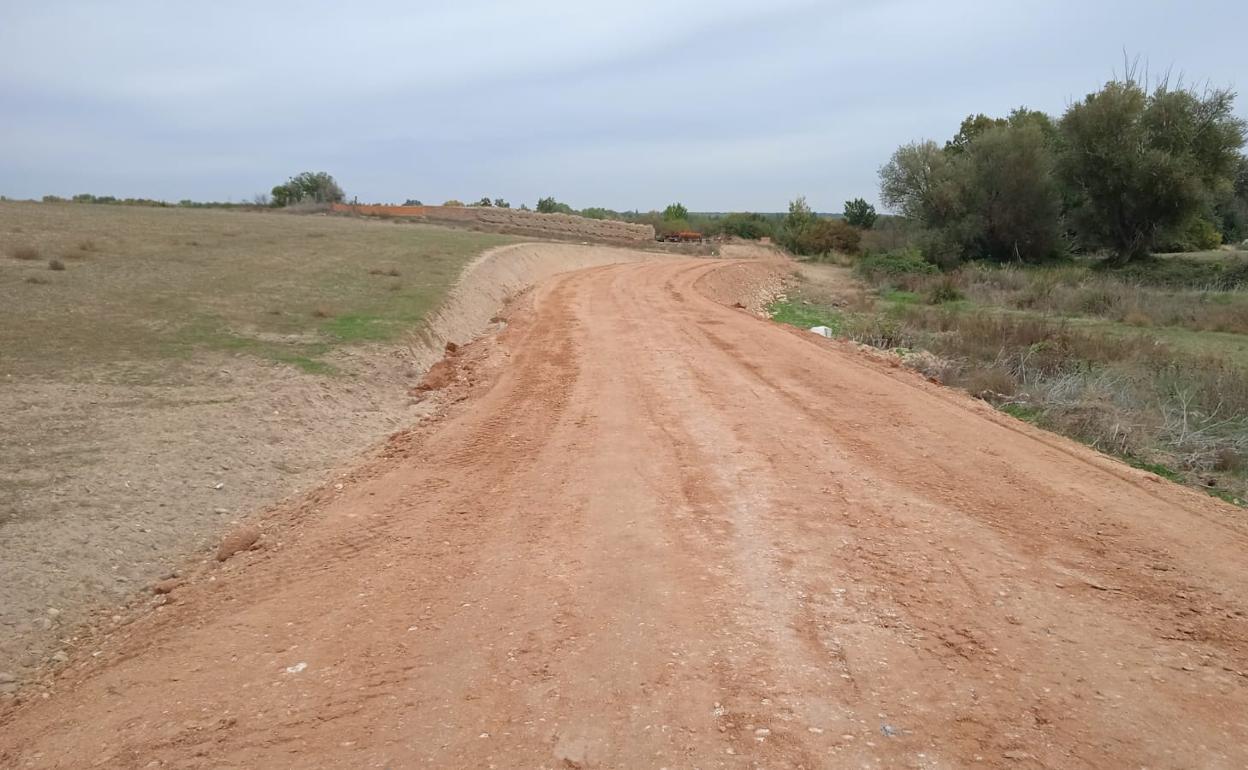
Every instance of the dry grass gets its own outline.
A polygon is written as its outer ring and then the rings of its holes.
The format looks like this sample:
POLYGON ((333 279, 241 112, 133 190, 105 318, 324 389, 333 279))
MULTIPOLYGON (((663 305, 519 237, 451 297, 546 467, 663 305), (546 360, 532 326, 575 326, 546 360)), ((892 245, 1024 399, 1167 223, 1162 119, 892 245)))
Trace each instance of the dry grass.
POLYGON ((41 255, 39 249, 30 245, 19 245, 10 248, 9 253, 14 259, 26 261, 35 261, 40 259, 41 255))
POLYGON ((899 351, 907 365, 940 382, 965 389, 1011 413, 1178 480, 1183 480, 1228 499, 1248 499, 1248 335, 1248 297, 1248 289, 1206 289, 1152 285, 1136 277, 1109 275, 1078 264, 1036 269, 1000 268, 971 265, 947 274, 910 273, 883 268, 857 271, 876 291, 876 301, 866 306, 823 306, 843 335, 872 346, 899 351))
POLYGON ((18 262, 0 268, 0 350, 4 351, 7 373, 85 372, 98 363, 123 372, 125 365, 182 360, 204 351, 250 355, 274 361, 320 360, 339 345, 368 340, 398 339, 438 303, 469 261, 485 249, 515 241, 507 236, 471 233, 425 225, 385 226, 351 219, 233 211, 0 202, 0 234, 22 228, 22 259, 49 260, 72 269, 57 274, 55 293, 39 290, 18 262), (361 265, 373 264, 421 278, 383 291, 361 265), (315 315, 316 309, 333 310, 333 315, 315 315))

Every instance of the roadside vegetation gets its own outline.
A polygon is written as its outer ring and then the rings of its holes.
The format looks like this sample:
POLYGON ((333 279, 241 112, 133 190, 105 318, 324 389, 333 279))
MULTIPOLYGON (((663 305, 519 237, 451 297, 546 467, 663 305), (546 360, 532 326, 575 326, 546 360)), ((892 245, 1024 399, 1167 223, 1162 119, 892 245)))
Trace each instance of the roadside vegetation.
POLYGON ((838 280, 859 286, 857 294, 832 296, 815 282, 798 281, 789 296, 771 306, 773 319, 801 327, 828 326, 839 336, 898 355, 906 365, 941 383, 965 389, 1013 416, 1071 437, 1169 479, 1184 482, 1242 506, 1248 498, 1248 241, 1248 159, 1242 154, 1247 126, 1233 111, 1234 93, 1223 89, 1196 90, 1139 82, 1130 66, 1126 75, 1072 105, 1060 119, 1021 107, 1003 118, 970 115, 948 142, 915 141, 898 149, 881 169, 880 200, 899 215, 871 216, 858 201, 848 203, 842 226, 857 230, 858 238, 841 236, 797 199, 774 233, 793 254, 841 273, 838 280))
POLYGON ((975 262, 942 273, 915 250, 844 259, 842 280, 859 282, 864 291, 855 299, 830 298, 813 285, 798 282, 789 296, 771 306, 773 319, 803 328, 828 325, 839 336, 899 355, 905 364, 936 381, 965 390, 1016 417, 1076 439, 1173 480, 1185 482, 1243 506, 1248 498, 1248 252, 1220 252, 1197 256, 1165 255, 1130 271, 1108 271, 1086 259, 1044 266, 1017 266, 975 262))

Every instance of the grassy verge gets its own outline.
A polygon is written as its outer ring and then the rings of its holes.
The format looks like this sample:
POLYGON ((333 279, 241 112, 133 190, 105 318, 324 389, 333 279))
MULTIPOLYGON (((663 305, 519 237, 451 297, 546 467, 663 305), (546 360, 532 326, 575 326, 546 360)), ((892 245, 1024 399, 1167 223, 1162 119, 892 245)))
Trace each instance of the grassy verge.
POLYGON ((310 373, 332 373, 326 357, 339 346, 394 339, 419 322, 439 303, 467 263, 485 249, 514 241, 510 237, 419 225, 399 225, 342 218, 220 211, 0 202, 0 316, 0 357, 8 374, 57 373, 98 363, 175 361, 205 350, 232 352, 295 366, 310 373))
MULTIPOLYGON (((1076 439, 1164 477, 1194 486, 1241 506, 1248 497, 1248 326, 1239 331, 1236 313, 1248 306, 1248 286, 1239 283, 1195 289, 1179 285, 1171 265, 1112 275, 1083 264, 1031 269, 972 266, 941 275, 915 261, 914 255, 892 255, 885 259, 865 258, 854 271, 868 291, 857 305, 833 307, 808 286, 798 286, 772 313, 776 320, 807 328, 809 319, 835 316, 838 335, 899 353, 908 365, 947 384, 965 389, 1017 418, 1076 439), (1207 319, 1230 308, 1217 330, 1208 327, 1207 319), (1141 271, 1156 269, 1165 280, 1148 281, 1141 271), (1138 311, 1147 321, 1126 317, 1138 311)), ((1240 259, 1232 254, 1223 266, 1201 267, 1205 274, 1236 274, 1240 259)))

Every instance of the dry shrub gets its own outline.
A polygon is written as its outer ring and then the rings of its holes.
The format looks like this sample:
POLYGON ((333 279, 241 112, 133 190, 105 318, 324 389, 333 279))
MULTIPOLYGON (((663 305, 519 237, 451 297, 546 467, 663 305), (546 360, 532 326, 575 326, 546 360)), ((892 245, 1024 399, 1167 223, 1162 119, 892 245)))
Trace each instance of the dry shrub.
POLYGON ((960 377, 953 383, 963 388, 976 397, 988 400, 999 400, 1015 395, 1019 389, 1019 384, 1014 374, 1007 368, 998 365, 985 368, 972 369, 962 373, 960 377))
POLYGON ((399 270, 395 267, 391 267, 389 268, 373 268, 369 270, 369 274, 379 276, 399 277, 401 274, 399 270))
POLYGON ((51 259, 48 263, 48 269, 55 271, 64 271, 66 268, 65 263, 58 259, 51 259))
POLYGON ((49 279, 39 276, 32 276, 25 277, 25 282, 29 284, 42 285, 46 285, 52 283, 49 279))
POLYGON ((1151 442, 1148 433, 1132 414, 1107 403, 1091 401, 1048 408, 1045 413, 1046 424, 1059 432, 1077 439, 1101 451, 1122 456, 1138 457, 1146 452, 1151 442))
POLYGON ((958 363, 936 355, 926 350, 908 351, 902 356, 903 364, 909 368, 919 372, 928 378, 937 382, 946 384, 955 380, 960 372, 960 367, 958 363))
POLYGON ((98 250, 98 246, 94 240, 88 239, 84 239, 77 244, 78 250, 84 252, 93 252, 98 250))
POLYGON ((325 306, 318 306, 312 310, 312 316, 318 318, 326 319, 335 317, 333 310, 325 306))
POLYGON ((1145 313, 1138 309, 1134 309, 1127 312, 1123 317, 1123 322, 1129 325, 1140 327, 1146 327, 1152 325, 1152 319, 1145 313))
POLYGON ((40 253, 37 247, 30 245, 20 245, 10 248, 10 254, 14 259, 26 261, 34 261, 40 259, 40 253))

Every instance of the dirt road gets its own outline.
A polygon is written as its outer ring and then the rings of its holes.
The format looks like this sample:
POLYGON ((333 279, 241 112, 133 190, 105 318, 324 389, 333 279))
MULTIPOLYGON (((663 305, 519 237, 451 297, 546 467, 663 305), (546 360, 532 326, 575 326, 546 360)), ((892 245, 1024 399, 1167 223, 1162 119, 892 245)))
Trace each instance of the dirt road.
POLYGON ((386 459, 264 521, 264 548, 240 554, 172 591, 170 604, 113 634, 85 641, 47 699, 34 699, 0 717, 0 767, 916 767, 1244 767, 1248 761, 1248 534, 1231 507, 1137 472, 838 343, 775 325, 730 305, 757 267, 723 262, 683 261, 594 268, 546 281, 515 311, 507 331, 456 356, 447 414, 393 440, 386 459))

